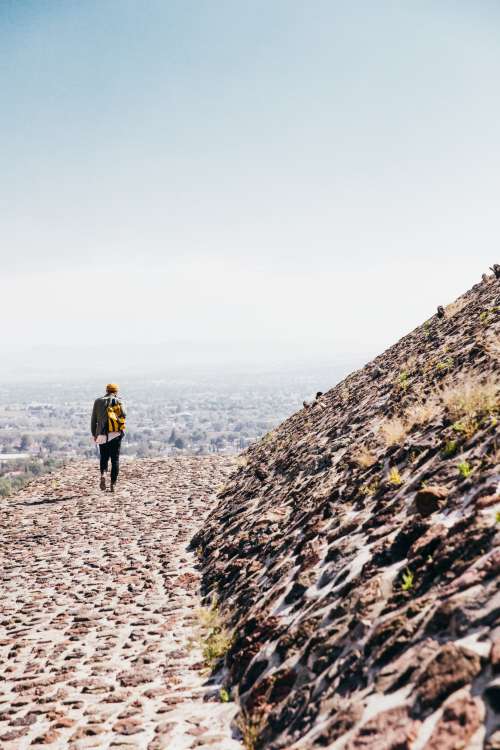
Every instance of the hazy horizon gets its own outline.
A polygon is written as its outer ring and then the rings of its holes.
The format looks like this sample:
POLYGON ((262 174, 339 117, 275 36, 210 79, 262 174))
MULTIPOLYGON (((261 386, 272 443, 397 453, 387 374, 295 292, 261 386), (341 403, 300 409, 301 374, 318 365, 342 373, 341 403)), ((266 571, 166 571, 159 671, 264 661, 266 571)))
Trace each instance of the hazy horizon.
POLYGON ((3 322, 1 380, 72 375, 87 379, 118 371, 116 378, 168 368, 314 367, 326 363, 363 364, 476 283, 493 262, 498 262, 500 170, 498 81, 500 77, 500 6, 495 2, 411 4, 282 0, 171 0, 87 2, 45 0, 7 1, 0 4, 0 79, 3 103, 0 148, 3 178, 0 193, 2 211, 0 313, 3 322))
POLYGON ((241 363, 216 361, 209 363, 194 363, 149 362, 142 364, 110 367, 105 364, 93 366, 85 361, 86 353, 79 351, 80 359, 69 366, 26 366, 21 362, 9 369, 4 367, 0 377, 0 387, 26 386, 31 390, 38 384, 43 387, 50 385, 73 386, 85 389, 91 387, 99 393, 111 379, 119 382, 121 391, 126 392, 131 386, 135 389, 143 390, 156 383, 187 384, 191 383, 194 388, 199 388, 208 383, 220 383, 222 387, 238 383, 275 385, 285 378, 309 379, 315 383, 311 388, 311 394, 319 389, 328 390, 353 371, 363 366, 369 361, 365 358, 340 357, 335 361, 321 361, 307 362, 295 360, 267 362, 241 363))

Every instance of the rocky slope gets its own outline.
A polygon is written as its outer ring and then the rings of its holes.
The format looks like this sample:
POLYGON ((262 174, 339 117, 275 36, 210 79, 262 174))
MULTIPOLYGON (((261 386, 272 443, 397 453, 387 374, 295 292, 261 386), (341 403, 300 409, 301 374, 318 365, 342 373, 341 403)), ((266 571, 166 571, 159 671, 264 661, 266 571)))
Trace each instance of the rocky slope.
POLYGON ((238 699, 247 748, 330 748, 350 750, 434 750, 500 748, 500 592, 500 510, 497 423, 499 413, 500 281, 490 276, 367 365, 283 423, 249 450, 220 496, 219 505, 193 542, 204 564, 205 593, 215 592, 235 638, 226 658, 227 683, 238 699))

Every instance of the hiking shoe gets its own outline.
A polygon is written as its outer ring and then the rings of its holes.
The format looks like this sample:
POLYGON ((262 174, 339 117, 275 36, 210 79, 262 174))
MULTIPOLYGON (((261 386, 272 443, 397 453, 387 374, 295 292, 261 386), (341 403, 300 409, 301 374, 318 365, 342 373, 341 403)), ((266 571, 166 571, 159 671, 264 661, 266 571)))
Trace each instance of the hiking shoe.
POLYGON ((111 483, 110 488, 110 492, 114 493, 115 489, 114 490, 115 486, 115 483, 111 483))
POLYGON ((100 481, 100 488, 101 490, 105 490, 106 488, 106 481, 104 475, 102 475, 100 481))

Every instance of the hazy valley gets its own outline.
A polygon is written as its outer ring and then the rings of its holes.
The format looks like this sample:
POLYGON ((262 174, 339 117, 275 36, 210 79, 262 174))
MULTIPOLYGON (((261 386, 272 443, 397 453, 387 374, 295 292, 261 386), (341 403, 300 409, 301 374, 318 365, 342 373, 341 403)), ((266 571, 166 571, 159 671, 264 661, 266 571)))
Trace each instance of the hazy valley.
MULTIPOLYGON (((203 373, 136 378, 124 383, 121 393, 128 413, 126 435, 122 450, 124 459, 186 454, 206 455, 211 453, 234 454, 242 451, 302 405, 303 400, 312 398, 318 390, 325 390, 333 385, 348 369, 338 365, 306 371, 238 373, 203 373)), ((0 493, 5 495, 24 484, 26 480, 66 462, 80 458, 93 458, 97 452, 90 438, 90 414, 94 398, 101 394, 103 384, 96 381, 82 382, 57 381, 0 384, 0 493)))

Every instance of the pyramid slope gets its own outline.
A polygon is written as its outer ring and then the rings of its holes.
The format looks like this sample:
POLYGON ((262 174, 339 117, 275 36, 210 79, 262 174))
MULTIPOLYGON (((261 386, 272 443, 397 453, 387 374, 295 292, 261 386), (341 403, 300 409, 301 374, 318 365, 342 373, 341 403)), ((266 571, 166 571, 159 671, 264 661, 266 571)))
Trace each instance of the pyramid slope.
POLYGON ((435 316, 252 446, 220 496, 219 505, 195 540, 203 563, 206 592, 216 592, 235 637, 226 659, 227 683, 238 698, 248 747, 269 749, 322 747, 371 750, 472 747, 500 747, 499 717, 500 671, 499 515, 500 510, 497 421, 499 416, 500 282, 489 276, 446 309, 444 317, 435 316))

